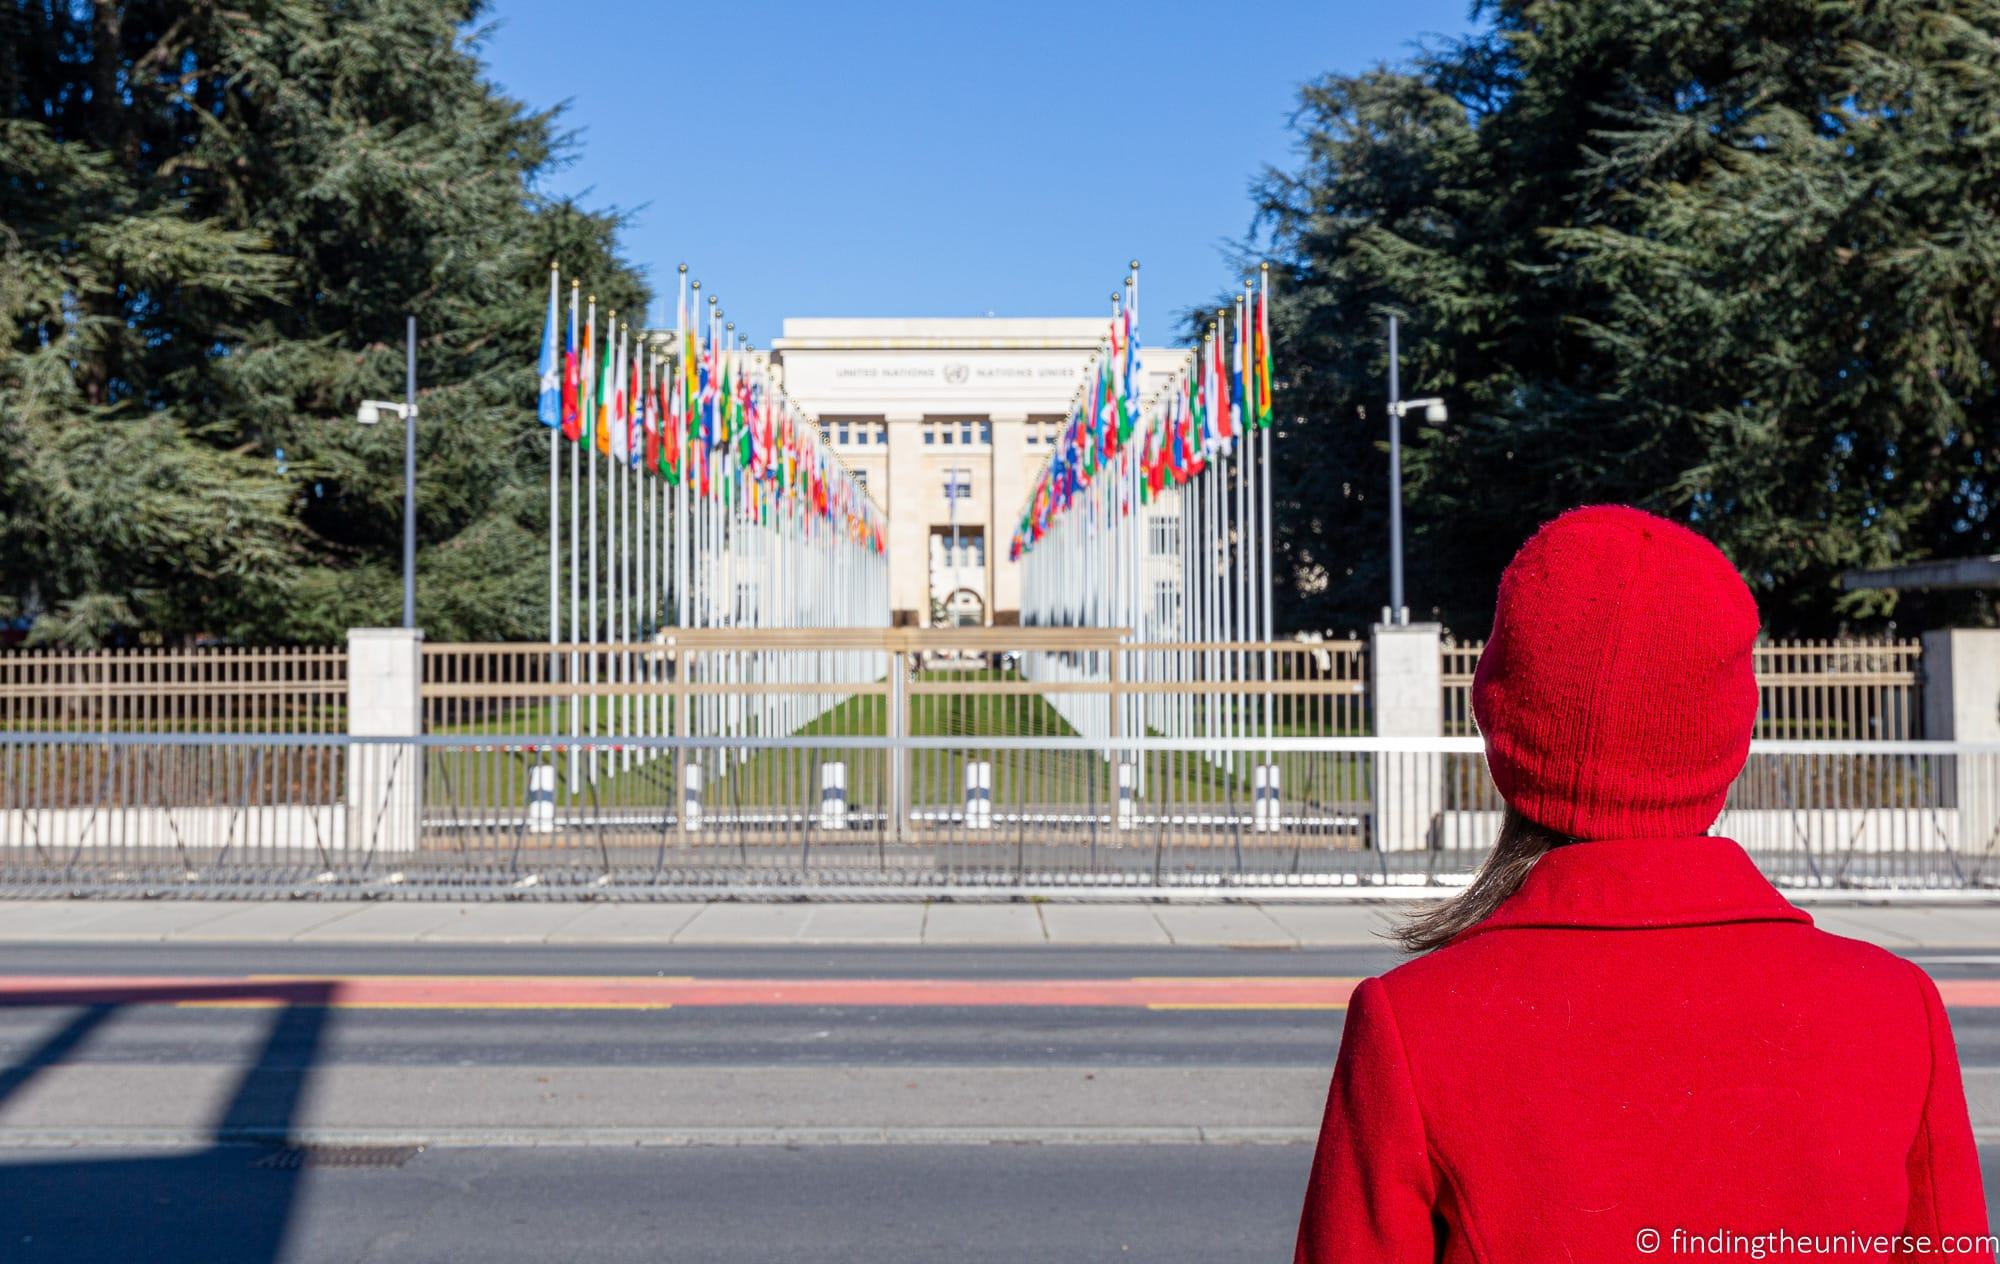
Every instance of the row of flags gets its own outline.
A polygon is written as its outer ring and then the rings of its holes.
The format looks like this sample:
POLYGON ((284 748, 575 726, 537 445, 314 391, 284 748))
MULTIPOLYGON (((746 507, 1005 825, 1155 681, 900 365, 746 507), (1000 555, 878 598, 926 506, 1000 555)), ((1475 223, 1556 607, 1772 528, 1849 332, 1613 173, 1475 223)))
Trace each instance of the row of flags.
POLYGON ((607 310, 600 326, 594 298, 581 300, 579 282, 571 282, 566 322, 561 308, 559 267, 552 263, 547 311, 539 361, 538 421, 572 443, 589 443, 601 457, 688 488, 689 494, 739 506, 758 523, 821 521, 878 554, 887 548, 881 516, 861 487, 827 447, 816 423, 773 381, 766 362, 722 337, 711 315, 707 339, 689 315, 684 269, 673 349, 664 355, 607 310))
MULTIPOLYGON (((1128 282, 1127 297, 1113 317, 1104 347, 1088 374, 1086 388, 1057 434, 1054 450, 1031 490, 1009 545, 1009 560, 1017 560, 1034 546, 1121 453, 1133 452, 1133 432, 1141 432, 1136 452, 1140 504, 1203 473, 1212 455, 1230 447, 1243 431, 1267 429, 1271 422, 1273 365, 1269 323, 1269 273, 1266 267, 1256 290, 1235 302, 1233 318, 1226 316, 1210 331, 1171 385, 1147 405, 1139 401, 1136 282, 1128 282)), ((1132 512, 1131 499, 1118 498, 1120 516, 1132 512)))

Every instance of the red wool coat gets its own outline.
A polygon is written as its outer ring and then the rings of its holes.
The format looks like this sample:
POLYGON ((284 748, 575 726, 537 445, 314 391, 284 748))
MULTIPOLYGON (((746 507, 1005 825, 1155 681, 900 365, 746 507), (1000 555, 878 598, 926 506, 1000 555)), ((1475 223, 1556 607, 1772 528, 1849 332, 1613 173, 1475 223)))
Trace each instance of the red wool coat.
POLYGON ((1937 1236, 1987 1234, 1984 1194, 1951 1032, 1936 987, 1919 968, 1878 948, 1820 931, 1768 883, 1733 841, 1706 838, 1571 843, 1547 854, 1495 916, 1445 947, 1361 984, 1351 999, 1296 1248, 1298 1262, 1602 1262, 1699 1257, 1734 1259, 1994 1259, 1989 1249, 1946 1253, 1937 1236), (1835 1235, 1931 1235, 1931 1245, 1829 1240, 1835 1235))

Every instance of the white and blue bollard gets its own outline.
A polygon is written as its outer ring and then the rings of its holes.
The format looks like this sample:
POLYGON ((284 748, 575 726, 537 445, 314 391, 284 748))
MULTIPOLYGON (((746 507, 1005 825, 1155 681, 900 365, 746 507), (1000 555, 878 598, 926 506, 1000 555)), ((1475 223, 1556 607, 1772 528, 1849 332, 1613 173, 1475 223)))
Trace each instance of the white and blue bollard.
POLYGON ((684 831, 695 832, 701 828, 703 771, 700 763, 690 762, 683 765, 683 806, 681 816, 681 826, 684 831))
POLYGON ((1129 830, 1136 826, 1136 765, 1129 761, 1122 761, 1116 765, 1118 782, 1117 790, 1116 829, 1129 830))
POLYGON ((830 831, 842 831, 847 828, 848 811, 846 765, 838 761, 820 764, 820 805, 819 822, 822 829, 830 831))
POLYGON ((556 769, 551 764, 538 764, 530 768, 527 803, 527 832, 534 834, 548 834, 555 832, 555 801, 556 769))
POLYGON ((965 798, 964 821, 967 829, 989 829, 992 825, 992 764, 987 761, 969 761, 965 767, 965 798))
POLYGON ((1253 832, 1277 832, 1280 827, 1280 767, 1274 764, 1258 764, 1253 772, 1253 832))

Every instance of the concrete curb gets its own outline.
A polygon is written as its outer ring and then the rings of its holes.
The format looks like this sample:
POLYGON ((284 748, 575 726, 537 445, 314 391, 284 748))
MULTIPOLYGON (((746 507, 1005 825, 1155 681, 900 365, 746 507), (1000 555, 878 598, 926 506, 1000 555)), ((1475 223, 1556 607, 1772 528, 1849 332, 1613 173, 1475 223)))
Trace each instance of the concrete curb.
POLYGON ((243 1147, 369 1146, 435 1148, 581 1148, 815 1147, 901 1145, 958 1146, 1029 1145, 1091 1146, 1174 1145, 1307 1145, 1317 1138, 1317 1129, 1213 1126, 1110 1126, 1061 1128, 947 1127, 706 1128, 680 1129, 620 1128, 346 1129, 334 1128, 193 1130, 124 1128, 0 1129, 0 1149, 63 1149, 204 1150, 220 1146, 243 1147))

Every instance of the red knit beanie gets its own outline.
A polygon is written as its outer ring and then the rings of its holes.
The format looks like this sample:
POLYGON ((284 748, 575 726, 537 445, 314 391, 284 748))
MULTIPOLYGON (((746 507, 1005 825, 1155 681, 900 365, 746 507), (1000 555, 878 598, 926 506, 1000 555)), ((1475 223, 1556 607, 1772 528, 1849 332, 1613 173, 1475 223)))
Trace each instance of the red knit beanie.
POLYGON ((1627 506, 1592 506, 1571 511, 1544 526, 1523 546, 1502 575, 1492 635, 1481 655, 1473 686, 1473 705, 1493 779, 1510 806, 1534 821, 1578 840, 1701 835, 1713 824, 1746 757, 1759 702, 1751 658, 1760 620, 1754 600, 1733 565, 1712 543, 1684 527, 1627 506))

